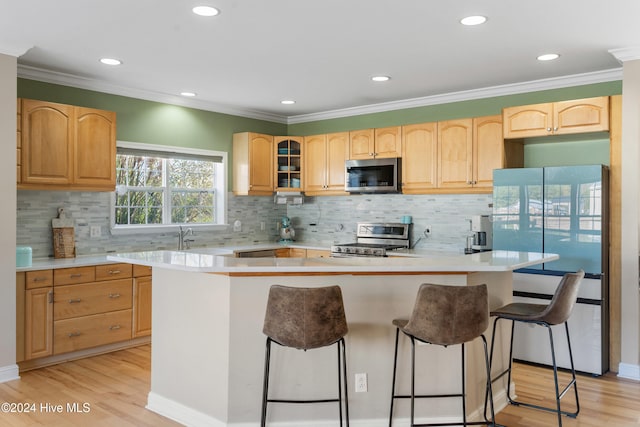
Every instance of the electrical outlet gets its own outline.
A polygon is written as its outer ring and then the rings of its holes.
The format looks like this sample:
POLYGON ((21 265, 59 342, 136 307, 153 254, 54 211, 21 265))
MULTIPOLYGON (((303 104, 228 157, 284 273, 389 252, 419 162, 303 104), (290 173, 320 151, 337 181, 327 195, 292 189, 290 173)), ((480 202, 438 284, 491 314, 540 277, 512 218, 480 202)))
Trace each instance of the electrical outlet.
POLYGON ((265 223, 266 222, 262 221, 260 223, 260 230, 263 231, 265 230, 265 223))
POLYGON ((99 226, 91 226, 90 229, 90 237, 92 238, 96 238, 100 237, 101 233, 101 227, 99 226))
POLYGON ((355 374, 355 392, 367 392, 368 390, 367 378, 367 374, 365 373, 359 373, 355 374))

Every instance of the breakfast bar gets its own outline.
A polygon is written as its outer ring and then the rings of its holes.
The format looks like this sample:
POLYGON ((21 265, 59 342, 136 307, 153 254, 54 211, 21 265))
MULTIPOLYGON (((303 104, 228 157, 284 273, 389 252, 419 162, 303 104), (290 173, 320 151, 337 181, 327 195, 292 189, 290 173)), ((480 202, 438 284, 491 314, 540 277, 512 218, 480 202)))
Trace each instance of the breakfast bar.
MULTIPOLYGON (((488 284, 490 310, 512 301, 512 270, 558 259, 554 254, 500 251, 484 252, 467 255, 435 253, 416 257, 362 258, 238 258, 207 249, 186 251, 151 251, 109 255, 108 260, 153 266, 151 389, 148 396, 148 409, 189 426, 258 426, 260 416, 265 340, 262 329, 268 292, 272 284, 309 287, 339 285, 342 290, 349 331, 346 340, 350 419, 354 426, 388 426, 388 417, 395 331, 391 320, 410 315, 420 283, 430 283, 460 286, 488 284), (355 393, 353 379, 356 373, 367 374, 367 391, 355 393)), ((269 391, 275 396, 292 392, 303 399, 336 394, 334 349, 319 349, 302 352, 276 346, 272 375, 278 378, 269 391)), ((417 392, 456 392, 460 381, 460 351, 425 344, 418 349, 419 366, 417 392)), ((335 405, 275 405, 269 409, 269 421, 275 425, 319 426, 334 425, 337 411, 335 405)), ((485 383, 481 342, 477 341, 467 347, 467 409, 470 419, 482 416, 485 383)), ((459 418, 459 401, 449 399, 435 402, 420 402, 416 415, 421 422, 447 422, 459 418)), ((403 340, 396 390, 409 390, 409 345, 403 340)), ((508 360, 507 328, 498 337, 494 368, 497 372, 508 360)), ((408 402, 401 401, 395 405, 397 425, 405 425, 408 417, 408 402)), ((504 405, 503 387, 494 396, 498 408, 504 405)))

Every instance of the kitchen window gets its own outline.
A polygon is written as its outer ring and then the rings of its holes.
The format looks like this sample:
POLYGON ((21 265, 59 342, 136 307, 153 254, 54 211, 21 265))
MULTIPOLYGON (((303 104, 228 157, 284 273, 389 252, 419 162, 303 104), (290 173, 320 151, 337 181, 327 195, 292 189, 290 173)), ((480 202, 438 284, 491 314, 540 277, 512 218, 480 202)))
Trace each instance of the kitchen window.
POLYGON ((117 145, 116 166, 116 191, 112 199, 112 207, 111 211, 113 231, 158 231, 169 226, 186 225, 193 227, 212 227, 225 225, 226 199, 226 153, 214 151, 152 145, 119 141, 117 145))

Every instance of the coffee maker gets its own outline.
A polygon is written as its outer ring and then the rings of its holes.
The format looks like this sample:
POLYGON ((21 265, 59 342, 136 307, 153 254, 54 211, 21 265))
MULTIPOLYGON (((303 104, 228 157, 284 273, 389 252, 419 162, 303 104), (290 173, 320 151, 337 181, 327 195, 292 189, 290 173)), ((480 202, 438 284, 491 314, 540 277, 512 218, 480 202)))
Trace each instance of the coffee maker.
POLYGON ((491 220, 489 215, 473 215, 470 220, 470 231, 473 233, 468 237, 467 246, 465 249, 465 253, 469 253, 486 251, 490 251, 492 248, 492 227, 491 220))

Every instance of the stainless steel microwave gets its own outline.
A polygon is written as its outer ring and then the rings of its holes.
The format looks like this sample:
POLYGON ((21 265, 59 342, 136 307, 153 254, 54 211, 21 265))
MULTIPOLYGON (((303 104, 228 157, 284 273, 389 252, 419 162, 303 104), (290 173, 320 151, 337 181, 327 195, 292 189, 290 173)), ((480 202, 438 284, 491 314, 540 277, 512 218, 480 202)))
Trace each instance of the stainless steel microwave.
POLYGON ((399 169, 400 163, 398 158, 386 158, 382 159, 348 160, 345 163, 345 191, 355 193, 391 193, 399 191, 399 169))

